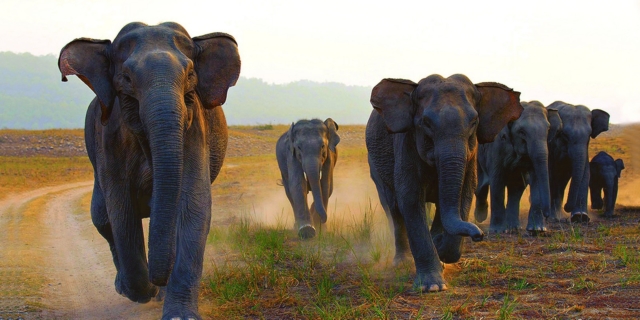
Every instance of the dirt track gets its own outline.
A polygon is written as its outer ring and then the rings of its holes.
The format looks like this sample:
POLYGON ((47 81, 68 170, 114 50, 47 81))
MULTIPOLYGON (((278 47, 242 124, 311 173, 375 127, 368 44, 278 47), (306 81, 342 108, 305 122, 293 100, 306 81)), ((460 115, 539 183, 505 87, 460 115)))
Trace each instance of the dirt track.
MULTIPOLYGON (((107 244, 93 227, 88 210, 80 204, 91 192, 92 182, 80 182, 44 188, 7 196, 0 201, 0 318, 49 319, 53 318, 68 319, 156 319, 160 317, 162 304, 154 301, 143 305, 134 303, 116 293, 113 284, 115 272, 107 244)), ((336 190, 332 202, 344 207, 364 198, 365 190, 375 197, 365 164, 352 163, 350 167, 341 167, 346 164, 342 161, 338 170, 343 173, 336 177, 336 190)), ((629 161, 628 167, 622 174, 618 203, 623 206, 639 206, 640 176, 637 163, 639 158, 636 152, 635 161, 629 161)), ((278 212, 273 206, 288 207, 282 190, 273 183, 273 193, 257 194, 251 211, 278 212), (280 197, 284 205, 277 203, 280 197)), ((240 198, 249 199, 252 192, 237 194, 232 192, 214 199, 217 210, 223 212, 228 211, 230 205, 237 206, 240 198)), ((271 152, 269 141, 263 141, 264 149, 271 152)), ((227 162, 229 167, 235 166, 230 158, 227 162)), ((636 310, 635 306, 618 304, 636 310)), ((357 205, 352 205, 353 211, 358 211, 357 205)), ((226 222, 229 216, 222 216, 226 222)), ((458 292, 463 290, 460 284, 458 292)), ((468 252, 466 258, 472 257, 468 252)))
POLYGON ((2 286, 0 298, 0 318, 25 318, 104 319, 111 318, 158 319, 161 315, 161 303, 153 302, 143 305, 134 303, 116 293, 113 284, 115 272, 107 244, 94 228, 87 212, 77 212, 80 199, 92 191, 92 182, 82 182, 44 188, 9 197, 0 203, 0 230, 8 230, 0 236, 0 282, 2 286))

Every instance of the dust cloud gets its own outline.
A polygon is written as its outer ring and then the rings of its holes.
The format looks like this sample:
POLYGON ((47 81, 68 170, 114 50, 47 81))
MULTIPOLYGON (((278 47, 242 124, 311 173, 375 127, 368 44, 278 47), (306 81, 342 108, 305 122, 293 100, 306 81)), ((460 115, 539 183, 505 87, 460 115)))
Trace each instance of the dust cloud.
POLYGON ((640 206, 640 197, 637 192, 640 192, 640 140, 640 124, 624 126, 622 136, 625 142, 624 142, 629 148, 629 154, 627 158, 622 160, 625 162, 625 168, 622 172, 619 181, 619 189, 618 193, 617 204, 625 206, 640 206))
MULTIPOLYGON (((342 230, 351 228, 362 223, 366 216, 375 225, 374 230, 380 229, 377 225, 382 224, 384 228, 388 229, 386 216, 380 205, 374 184, 369 175, 369 169, 366 163, 354 162, 342 162, 338 161, 334 173, 334 189, 329 201, 327 212, 328 217, 326 227, 330 231, 342 230)), ((295 219, 292 208, 287 198, 283 187, 273 184, 256 194, 252 201, 245 206, 245 211, 251 222, 270 227, 284 227, 292 230, 295 219)), ((308 205, 314 203, 310 192, 308 196, 308 205)))

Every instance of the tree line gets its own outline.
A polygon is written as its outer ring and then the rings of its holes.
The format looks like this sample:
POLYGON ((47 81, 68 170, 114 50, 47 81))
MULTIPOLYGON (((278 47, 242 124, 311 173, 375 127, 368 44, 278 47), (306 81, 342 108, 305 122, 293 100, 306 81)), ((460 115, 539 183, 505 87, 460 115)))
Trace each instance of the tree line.
MULTIPOLYGON (((0 128, 23 129, 82 128, 87 106, 94 96, 93 92, 76 77, 71 76, 66 84, 61 81, 61 76, 57 67, 57 57, 53 55, 37 56, 27 53, 0 52, 0 128)), ((228 123, 234 125, 284 124, 305 118, 333 118, 338 124, 365 124, 372 109, 368 101, 372 87, 360 86, 349 86, 339 83, 324 83, 302 80, 286 84, 271 84, 259 79, 241 77, 235 87, 230 89, 224 108, 228 123)))

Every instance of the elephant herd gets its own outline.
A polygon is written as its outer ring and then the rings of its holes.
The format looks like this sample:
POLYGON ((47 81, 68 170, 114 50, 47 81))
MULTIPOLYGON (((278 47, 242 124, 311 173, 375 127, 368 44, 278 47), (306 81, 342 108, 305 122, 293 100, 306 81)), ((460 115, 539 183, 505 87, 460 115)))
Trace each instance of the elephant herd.
MULTIPOLYGON (((236 40, 226 33, 212 33, 192 38, 181 25, 169 22, 154 26, 138 23, 126 24, 113 41, 77 38, 62 48, 58 63, 64 82, 69 75, 77 75, 96 95, 86 112, 85 139, 95 178, 90 214, 96 229, 108 241, 116 270, 115 291, 140 304, 149 301, 165 286, 163 319, 198 318, 198 296, 204 249, 211 219, 211 185, 221 169, 227 146, 227 125, 221 106, 226 100, 228 88, 236 84, 241 66, 236 40), (141 219, 150 217, 147 260, 141 219)), ((519 229, 519 202, 527 185, 531 184, 531 205, 526 229, 533 233, 546 232, 545 222, 563 219, 563 210, 571 213, 571 222, 587 221, 587 189, 591 188, 592 207, 612 216, 622 164, 602 151, 588 163, 589 141, 608 129, 609 115, 604 111, 557 101, 546 107, 537 101, 520 102, 520 93, 496 82, 474 83, 461 73, 449 77, 431 75, 417 82, 403 79, 384 79, 373 88, 370 101, 373 107, 365 130, 370 173, 383 207, 393 225, 396 264, 413 256, 417 272, 414 284, 419 291, 438 291, 446 289, 442 264, 459 261, 465 236, 480 242, 485 235, 479 227, 467 221, 475 193, 475 220, 481 222, 489 216, 487 197, 491 193, 490 233, 519 229), (436 204, 432 226, 427 225, 425 203, 436 204), (571 180, 566 204, 561 207, 568 180, 571 180)), ((327 221, 327 202, 333 191, 333 173, 338 155, 338 124, 330 119, 297 121, 276 143, 276 154, 285 192, 294 210, 296 231, 301 238, 314 238, 317 226, 327 221), (306 204, 309 190, 313 196, 311 208, 306 204)))

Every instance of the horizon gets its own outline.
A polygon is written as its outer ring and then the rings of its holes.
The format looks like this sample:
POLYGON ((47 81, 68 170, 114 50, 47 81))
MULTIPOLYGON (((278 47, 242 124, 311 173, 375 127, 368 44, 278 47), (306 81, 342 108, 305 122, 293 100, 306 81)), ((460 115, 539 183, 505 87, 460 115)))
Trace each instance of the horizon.
POLYGON ((0 19, 0 51, 56 56, 65 44, 79 36, 111 40, 126 23, 138 20, 152 25, 164 21, 175 21, 183 25, 192 36, 218 31, 231 33, 238 41, 243 64, 240 76, 261 80, 268 84, 286 84, 306 80, 319 83, 338 83, 350 86, 372 87, 383 78, 403 78, 417 81, 431 74, 449 75, 462 72, 476 83, 488 81, 500 82, 522 93, 521 101, 539 100, 546 106, 557 100, 603 110, 611 114, 611 123, 640 123, 640 108, 634 95, 640 85, 636 75, 640 73, 640 32, 640 0, 626 0, 604 5, 596 1, 570 2, 539 1, 514 4, 503 0, 487 3, 417 3, 402 1, 389 5, 330 1, 303 3, 288 0, 271 3, 248 1, 219 4, 213 9, 191 9, 199 2, 193 1, 176 6, 172 1, 157 1, 152 4, 145 1, 53 1, 37 0, 29 1, 7 0, 0 19))

